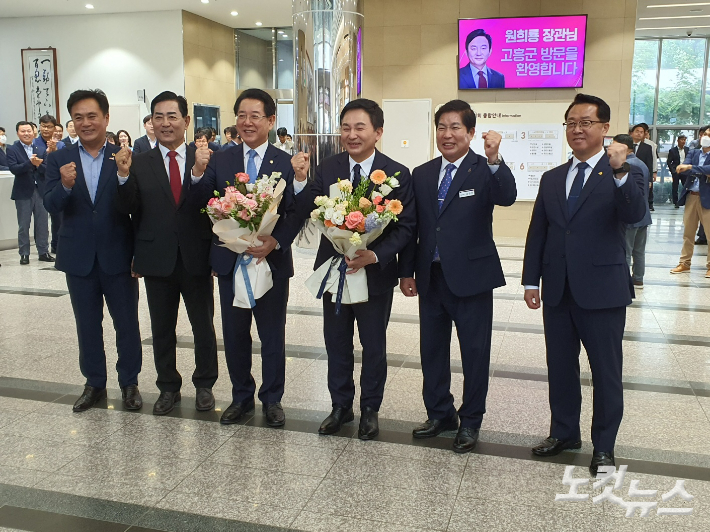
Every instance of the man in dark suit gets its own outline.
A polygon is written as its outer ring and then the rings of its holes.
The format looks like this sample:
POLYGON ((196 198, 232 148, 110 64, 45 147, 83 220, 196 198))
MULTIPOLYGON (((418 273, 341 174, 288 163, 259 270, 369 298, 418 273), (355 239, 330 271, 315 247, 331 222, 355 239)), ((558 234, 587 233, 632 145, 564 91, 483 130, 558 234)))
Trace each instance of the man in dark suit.
MULTIPOLYGON (((354 355, 353 339, 355 322, 357 322, 362 351, 359 439, 371 440, 379 434, 378 413, 382 402, 387 373, 386 348, 386 333, 393 300, 393 289, 398 283, 397 255, 411 239, 415 223, 415 216, 410 172, 407 168, 376 150, 375 146, 383 134, 384 118, 382 108, 373 100, 357 99, 346 104, 340 113, 341 144, 346 151, 323 160, 316 170, 315 181, 297 199, 309 213, 313 209, 316 196, 330 196, 330 185, 349 178, 355 188, 362 179, 367 179, 374 170, 383 170, 389 178, 397 174, 400 186, 393 189, 386 199, 399 199, 404 207, 396 222, 390 223, 379 237, 368 245, 368 249, 359 251, 353 260, 345 257, 349 273, 364 267, 367 275, 368 298, 366 302, 341 306, 336 314, 337 300, 329 293, 323 294, 323 327, 325 344, 328 356, 328 385, 333 407, 331 414, 320 424, 319 433, 325 435, 338 433, 343 424, 354 419, 353 406, 355 387, 353 379, 354 355)), ((313 270, 339 256, 328 239, 322 236, 313 270)), ((304 182, 308 167, 306 154, 301 153, 294 157, 293 164, 300 182, 304 182)), ((369 183, 368 196, 374 188, 374 183, 369 183)))
POLYGON ((650 210, 653 210, 653 187, 654 177, 656 173, 656 169, 654 166, 654 155, 652 146, 645 142, 648 125, 643 122, 632 127, 630 134, 634 142, 634 152, 637 158, 647 166, 649 173, 649 187, 648 202, 650 210))
POLYGON ((133 153, 134 155, 147 152, 155 148, 158 142, 154 131, 154 127, 151 119, 153 115, 149 114, 143 118, 143 124, 146 134, 135 140, 133 144, 133 153))
POLYGON ((675 207, 677 210, 679 208, 678 201, 678 192, 679 184, 685 184, 685 176, 680 176, 676 170, 677 166, 685 160, 686 148, 686 135, 680 135, 677 139, 677 145, 669 149, 666 162, 669 170, 672 176, 672 200, 675 207))
POLYGON ((0 126, 0 171, 9 171, 9 168, 7 162, 6 149, 7 151, 7 141, 6 132, 4 128, 0 126))
MULTIPOLYGON (((687 154, 683 164, 677 166, 676 171, 685 177, 685 183, 678 201, 678 205, 685 206, 684 213, 684 224, 683 243, 679 265, 670 272, 676 274, 689 272, 694 249, 694 235, 700 221, 704 227, 710 227, 710 183, 708 183, 708 175, 710 175, 710 128, 707 128, 699 139, 701 148, 691 151, 687 154)), ((710 278, 710 253, 706 261, 706 278, 710 278)))
POLYGON ((227 149, 239 145, 237 141, 239 137, 237 129, 235 126, 230 126, 224 129, 224 134, 227 141, 221 146, 221 150, 227 149))
POLYGON ((235 267, 239 267, 238 255, 220 244, 219 238, 214 237, 211 253, 211 268, 218 276, 225 355, 232 385, 232 403, 222 414, 220 422, 224 424, 236 423, 254 407, 255 382, 251 374, 252 352, 251 321, 255 319, 261 343, 262 383, 258 395, 269 426, 276 427, 284 425, 285 417, 281 403, 285 380, 285 331, 289 281, 293 274, 291 246, 304 221, 296 216, 293 182, 294 175, 289 155, 268 144, 268 135, 275 122, 276 104, 269 94, 259 89, 247 89, 237 98, 234 108, 238 128, 244 142, 236 147, 215 152, 210 156, 208 165, 204 157, 197 157, 191 175, 200 179, 207 191, 218 190, 223 196, 227 183, 234 184, 236 174, 242 172, 248 173, 252 182, 264 175, 280 172, 287 185, 278 210, 280 217, 270 236, 261 237, 263 245, 247 249, 246 253, 259 262, 266 260, 272 272, 273 287, 250 309, 234 306, 234 281, 235 267))
MULTIPOLYGON (((42 145, 47 154, 60 149, 64 148, 65 144, 60 140, 58 141, 54 139, 56 132, 56 128, 58 124, 55 118, 51 115, 45 115, 39 118, 40 135, 35 141, 38 145, 42 145)), ((56 253, 58 238, 58 234, 61 223, 61 213, 50 213, 50 249, 51 253, 56 253)))
POLYGON ((452 446, 456 453, 470 452, 476 445, 484 413, 488 384, 493 316, 493 289, 506 284, 492 234, 492 218, 494 205, 509 206, 515 202, 517 194, 514 176, 497 152, 502 138, 496 131, 483 132, 485 157, 474 153, 469 146, 475 132, 476 116, 469 104, 460 100, 453 100, 442 106, 435 114, 437 146, 442 156, 417 167, 412 176, 417 212, 417 227, 400 260, 400 288, 406 297, 419 296, 421 361, 424 379, 423 394, 428 420, 413 430, 414 438, 430 438, 448 430, 459 430, 452 446), (456 324, 464 373, 464 396, 457 414, 450 388, 450 350, 452 323, 456 324))
POLYGON ((79 138, 76 133, 73 122, 71 119, 66 122, 65 127, 68 134, 65 138, 62 139, 62 142, 68 147, 78 142, 79 138))
POLYGON ((468 35, 465 43, 467 56, 469 60, 469 64, 459 69, 459 89, 484 89, 505 88, 505 79, 503 74, 489 68, 486 64, 492 52, 492 37, 482 29, 478 29, 473 31, 468 35))
POLYGON ((46 145, 35 138, 31 124, 25 121, 17 122, 16 129, 19 140, 7 148, 7 164, 14 177, 11 199, 15 201, 19 226, 18 237, 20 260, 20 265, 28 265, 30 250, 29 229, 34 216, 34 239, 40 261, 49 262, 54 262, 54 258, 49 253, 49 236, 48 215, 42 200, 45 188, 46 152, 46 145))
POLYGON ((67 106, 79 132, 80 142, 50 155, 47 165, 47 185, 43 203, 51 213, 63 212, 63 222, 60 230, 56 268, 65 273, 77 327, 80 369, 86 378, 85 390, 72 407, 75 412, 85 411, 106 395, 107 374, 102 325, 104 300, 112 318, 117 340, 118 361, 116 367, 124 405, 129 410, 141 409, 142 401, 136 381, 143 361, 138 316, 138 281, 131 276, 131 262, 133 254, 133 232, 130 217, 117 211, 115 203, 116 190, 115 183, 117 169, 114 157, 119 148, 106 143, 106 130, 109 120, 109 103, 101 90, 79 90, 70 95, 67 106))
POLYGON ((531 450, 538 456, 555 456, 564 450, 581 448, 580 413, 582 399, 579 376, 580 339, 586 349, 594 381, 593 416, 591 434, 594 451, 590 467, 591 475, 596 476, 598 467, 614 465, 614 446, 623 411, 622 366, 622 344, 627 306, 631 303, 634 291, 625 257, 625 226, 640 221, 646 212, 643 173, 630 171, 625 145, 612 144, 604 154, 603 141, 609 128, 610 108, 604 101, 593 96, 578 93, 565 114, 566 139, 574 156, 564 164, 543 174, 528 231, 522 279, 525 290, 524 300, 530 309, 541 307, 539 285, 542 278, 543 315, 547 355, 551 425, 549 437, 531 450))
MULTIPOLYGON (((211 224, 207 215, 200 212, 211 196, 211 191, 189 195, 193 182, 190 172, 196 161, 195 150, 186 146, 183 136, 190 122, 187 100, 166 90, 151 101, 152 123, 159 144, 151 151, 132 158, 131 150, 125 147, 115 156, 118 168, 117 205, 119 210, 138 219, 133 266, 133 271, 144 278, 152 329, 154 358, 160 395, 153 408, 154 415, 167 415, 181 399, 182 378, 176 367, 176 329, 181 295, 193 330, 195 350, 195 369, 192 378, 196 391, 196 410, 209 411, 214 407, 213 387, 218 375, 217 345, 213 323, 214 308, 213 285, 209 263, 209 254, 212 236, 211 224)), ((197 179, 194 186, 200 188, 197 179)))

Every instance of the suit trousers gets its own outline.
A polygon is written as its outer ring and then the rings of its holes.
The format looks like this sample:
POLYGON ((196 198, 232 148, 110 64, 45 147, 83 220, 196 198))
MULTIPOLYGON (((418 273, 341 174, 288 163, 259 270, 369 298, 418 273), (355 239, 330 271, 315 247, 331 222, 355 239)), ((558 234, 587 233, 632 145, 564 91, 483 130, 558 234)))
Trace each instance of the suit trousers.
MULTIPOLYGON (((688 193, 686 196, 686 201, 684 211, 684 223, 683 244, 681 252, 680 263, 690 267, 694 249, 695 233, 698 228, 698 223, 701 222, 703 226, 710 227, 710 209, 706 209, 702 207, 699 195, 688 193)), ((706 259, 706 268, 710 271, 710 253, 706 259)))
POLYGON ((118 357, 116 367, 119 385, 123 387, 137 383, 137 378, 142 366, 142 350, 138 317, 138 281, 127 272, 114 275, 106 274, 101 268, 97 260, 89 274, 85 277, 66 274, 66 280, 75 317, 78 338, 80 370, 86 379, 86 384, 101 389, 105 389, 107 380, 106 357, 104 348, 103 321, 104 299, 111 317, 116 334, 116 342, 118 357))
POLYGON ((182 385, 182 378, 177 368, 176 359, 176 349, 177 345, 176 330, 181 295, 192 328, 194 343, 195 368, 192 377, 192 382, 196 388, 212 388, 218 377, 218 363, 216 337, 213 323, 214 311, 213 280, 211 275, 192 275, 184 267, 181 255, 178 251, 175 268, 168 277, 150 276, 144 278, 153 338, 153 348, 157 377, 156 385, 161 392, 178 392, 182 385))
POLYGON ((34 238, 39 256, 49 252, 49 235, 48 216, 37 188, 35 188, 31 199, 15 200, 18 223, 18 233, 19 255, 30 255, 30 247, 29 230, 34 215, 34 238))
POLYGON ((61 212, 50 214, 51 230, 50 248, 53 253, 56 253, 57 246, 58 240, 58 235, 62 220, 63 213, 61 212))
POLYGON ((458 297, 452 293, 445 279, 440 263, 434 262, 431 266, 431 280, 426 296, 419 296, 421 355, 423 378, 423 398, 429 419, 445 419, 455 415, 454 398, 450 391, 451 378, 450 351, 452 323, 456 325, 461 352, 464 380, 462 404, 458 411, 462 428, 480 428, 485 410, 485 405, 488 388, 493 315, 493 290, 467 297, 458 297))
POLYGON ((674 205, 678 205, 678 196, 679 184, 685 184, 685 176, 673 172, 672 177, 672 201, 674 205))
POLYGON ((272 403, 281 401, 284 392, 285 376, 285 331, 289 284, 289 278, 273 278, 273 287, 257 301, 254 308, 248 309, 233 306, 234 293, 233 286, 233 275, 220 275, 218 279, 220 296, 223 334, 226 360, 232 386, 233 403, 240 403, 254 398, 256 384, 251 372, 252 366, 252 347, 251 324, 253 315, 261 343, 262 383, 258 393, 259 400, 263 403, 272 403))
POLYGON ((647 239, 648 226, 638 227, 634 227, 628 226, 626 230, 626 258, 629 268, 632 268, 632 277, 634 281, 642 282, 645 272, 645 251, 647 239))
POLYGON ((604 452, 612 452, 623 414, 622 361, 622 341, 625 325, 626 307, 590 310, 579 307, 572 296, 569 286, 566 282, 565 290, 560 304, 554 307, 543 303, 543 316, 547 358, 551 420, 550 436, 564 441, 577 441, 581 439, 580 427, 581 395, 579 358, 581 350, 580 341, 585 347, 592 373, 593 387, 593 415, 591 433, 594 450, 604 452))
POLYGON ((354 326, 357 321, 359 337, 362 348, 362 360, 360 380, 360 409, 367 407, 379 412, 383 397, 387 374, 386 335, 393 299, 393 288, 381 294, 369 295, 367 302, 341 306, 339 315, 335 313, 335 298, 329 293, 323 295, 323 325, 324 337, 328 358, 328 386, 331 397, 332 404, 348 408, 353 406, 355 394, 354 373, 354 326))

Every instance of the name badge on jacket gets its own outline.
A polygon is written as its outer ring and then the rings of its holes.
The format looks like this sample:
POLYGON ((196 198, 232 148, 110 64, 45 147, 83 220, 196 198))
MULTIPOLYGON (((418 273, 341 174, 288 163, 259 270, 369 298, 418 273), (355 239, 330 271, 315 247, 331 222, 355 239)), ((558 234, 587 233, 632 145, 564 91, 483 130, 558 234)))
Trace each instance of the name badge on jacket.
POLYGON ((473 189, 469 189, 471 190, 461 191, 459 192, 459 196, 460 198, 464 198, 475 195, 475 190, 473 189))

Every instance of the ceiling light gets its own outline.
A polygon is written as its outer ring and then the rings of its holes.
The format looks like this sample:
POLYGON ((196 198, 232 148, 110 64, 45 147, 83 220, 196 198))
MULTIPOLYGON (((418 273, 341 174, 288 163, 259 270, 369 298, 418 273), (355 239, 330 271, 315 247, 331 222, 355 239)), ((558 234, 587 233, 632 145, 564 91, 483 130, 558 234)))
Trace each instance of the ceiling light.
POLYGON ((688 15, 684 16, 676 16, 670 17, 666 16, 660 17, 642 17, 638 20, 658 20, 679 19, 683 19, 706 18, 710 18, 710 15, 688 15))
POLYGON ((645 6, 648 8, 667 8, 686 7, 695 6, 710 5, 710 2, 700 2, 696 3, 690 3, 668 4, 657 4, 645 6))
POLYGON ((686 29, 690 28, 694 29, 701 28, 710 28, 708 25, 702 26, 692 25, 694 26, 686 26, 664 27, 654 27, 640 28, 636 28, 635 31, 667 30, 676 29, 686 29))
POLYGON ((262 26, 262 22, 258 22, 258 20, 255 24, 257 25, 255 26, 262 26))
POLYGON ((85 5, 86 9, 94 9, 94 6, 91 4, 87 4, 85 5))
POLYGON ((200 1, 204 4, 208 4, 209 2, 209 0, 202 0, 200 1))
POLYGON ((236 11, 232 11, 231 14, 231 16, 237 16, 238 14, 238 12, 236 11))

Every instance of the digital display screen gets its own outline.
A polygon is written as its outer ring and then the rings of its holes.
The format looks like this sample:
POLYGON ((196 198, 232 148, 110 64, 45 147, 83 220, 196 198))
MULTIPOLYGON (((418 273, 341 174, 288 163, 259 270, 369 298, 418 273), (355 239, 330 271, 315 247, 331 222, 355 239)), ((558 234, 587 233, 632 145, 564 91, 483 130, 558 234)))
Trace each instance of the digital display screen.
POLYGON ((574 88, 583 87, 583 77, 587 15, 570 16, 476 19, 459 19, 459 59, 458 90, 501 89, 574 88))

